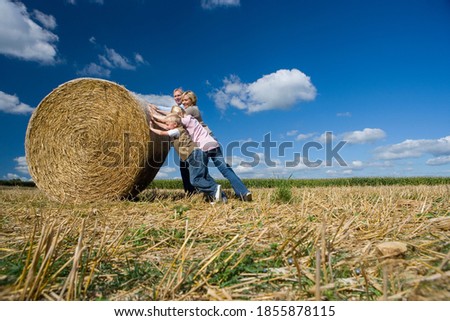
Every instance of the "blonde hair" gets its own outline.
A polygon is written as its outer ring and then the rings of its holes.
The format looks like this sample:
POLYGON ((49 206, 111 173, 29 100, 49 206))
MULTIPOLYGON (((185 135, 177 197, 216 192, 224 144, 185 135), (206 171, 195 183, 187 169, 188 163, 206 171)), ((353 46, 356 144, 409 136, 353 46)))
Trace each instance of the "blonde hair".
POLYGON ((174 113, 170 113, 165 117, 164 121, 167 123, 174 123, 178 125, 182 124, 181 123, 181 118, 178 114, 174 113))
POLYGON ((192 101, 193 105, 197 105, 197 97, 193 91, 189 90, 185 92, 184 92, 182 96, 186 96, 192 101))
POLYGON ((171 113, 174 113, 180 116, 181 117, 183 117, 185 114, 185 110, 182 108, 176 105, 173 105, 171 109, 171 113))

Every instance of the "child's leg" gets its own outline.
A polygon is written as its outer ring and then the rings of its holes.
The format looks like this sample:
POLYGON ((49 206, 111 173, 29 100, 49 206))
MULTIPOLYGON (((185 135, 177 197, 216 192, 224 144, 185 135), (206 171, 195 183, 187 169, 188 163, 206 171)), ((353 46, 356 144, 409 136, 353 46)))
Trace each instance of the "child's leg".
POLYGON ((191 184, 200 191, 208 195, 209 196, 213 197, 217 189, 217 184, 214 180, 209 174, 207 165, 208 159, 206 153, 199 149, 194 149, 194 150, 186 161, 189 163, 189 172, 191 184))
POLYGON ((196 192, 195 188, 194 187, 191 183, 190 180, 189 169, 189 165, 187 161, 184 161, 180 159, 180 172, 182 180, 184 191, 189 195, 190 195, 196 192))

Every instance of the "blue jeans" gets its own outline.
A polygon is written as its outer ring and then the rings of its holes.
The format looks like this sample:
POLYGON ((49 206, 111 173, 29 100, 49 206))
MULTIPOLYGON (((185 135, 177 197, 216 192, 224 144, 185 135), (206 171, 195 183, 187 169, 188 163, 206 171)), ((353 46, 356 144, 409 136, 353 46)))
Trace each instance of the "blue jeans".
POLYGON ((248 193, 249 191, 244 184, 240 178, 236 175, 231 166, 227 164, 223 156, 221 148, 219 147, 206 152, 207 157, 212 160, 214 164, 221 173, 230 183, 235 193, 238 197, 242 197, 248 193))
POLYGON ((208 158, 205 152, 200 149, 194 149, 192 153, 189 156, 187 160, 189 170, 190 182, 195 188, 209 196, 213 197, 217 189, 217 184, 214 180, 209 174, 208 169, 208 158))
POLYGON ((189 169, 189 165, 187 161, 184 161, 180 159, 180 172, 182 180, 184 191, 189 195, 193 195, 196 191, 195 187, 191 184, 190 180, 189 169))

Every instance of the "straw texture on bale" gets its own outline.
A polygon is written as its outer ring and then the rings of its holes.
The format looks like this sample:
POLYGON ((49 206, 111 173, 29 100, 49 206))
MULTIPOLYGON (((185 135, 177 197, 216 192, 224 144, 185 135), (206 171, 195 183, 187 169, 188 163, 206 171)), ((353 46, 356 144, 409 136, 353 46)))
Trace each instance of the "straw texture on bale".
POLYGON ((116 199, 136 195, 152 181, 166 158, 169 147, 168 142, 149 132, 149 114, 143 103, 124 87, 106 80, 90 78, 80 78, 62 84, 43 99, 31 117, 27 130, 25 144, 27 162, 31 176, 38 187, 44 191, 52 199, 63 202, 79 202, 116 199))

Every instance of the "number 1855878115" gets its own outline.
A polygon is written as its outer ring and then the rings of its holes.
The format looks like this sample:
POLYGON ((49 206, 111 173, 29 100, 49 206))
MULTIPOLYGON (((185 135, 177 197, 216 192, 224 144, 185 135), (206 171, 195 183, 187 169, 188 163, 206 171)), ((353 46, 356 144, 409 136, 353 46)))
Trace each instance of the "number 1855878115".
POLYGON ((297 306, 289 305, 284 305, 276 306, 278 305, 270 306, 257 306, 257 316, 267 316, 265 317, 274 316, 272 317, 281 316, 299 317, 301 316, 310 317, 308 316, 315 317, 319 316, 328 317, 326 316, 333 317, 335 314, 335 306, 332 305, 328 306, 318 306, 296 305, 297 306))

